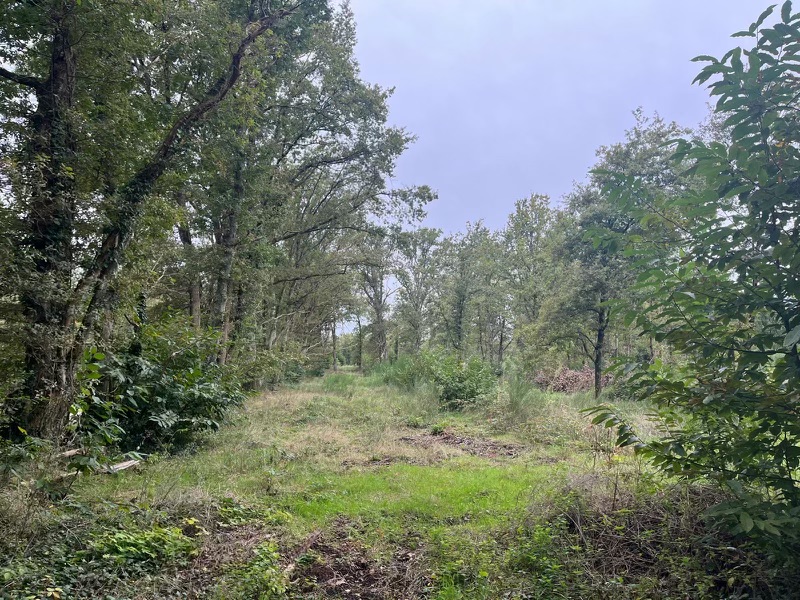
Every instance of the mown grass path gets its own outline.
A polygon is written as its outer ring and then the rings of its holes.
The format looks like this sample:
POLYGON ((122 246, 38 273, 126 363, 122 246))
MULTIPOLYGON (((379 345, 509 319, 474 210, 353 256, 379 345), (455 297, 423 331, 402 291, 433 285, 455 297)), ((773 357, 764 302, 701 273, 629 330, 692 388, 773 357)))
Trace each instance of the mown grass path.
MULTIPOLYGON (((660 476, 629 452, 617 452, 606 429, 591 426, 578 410, 593 401, 585 396, 546 393, 528 383, 503 380, 494 395, 460 412, 441 411, 435 391, 422 386, 405 392, 383 384, 381 377, 339 372, 253 397, 230 424, 191 450, 168 457, 151 456, 138 469, 79 478, 73 487, 56 496, 21 485, 0 491, 0 598, 135 600, 201 598, 221 600, 360 599, 387 600, 509 599, 654 600, 777 598, 800 598, 797 576, 741 538, 732 537, 704 517, 705 510, 726 498, 710 485, 688 485, 660 476)), ((619 407, 644 435, 649 435, 645 405, 626 403, 619 407)))
POLYGON ((239 531, 232 527, 206 541, 193 569, 223 573, 227 565, 246 560, 247 551, 266 540, 275 542, 294 597, 389 598, 495 597, 498 587, 522 599, 526 583, 502 582, 515 576, 502 540, 524 527, 537 507, 553 501, 569 475, 585 471, 590 457, 577 415, 568 423, 550 424, 549 438, 507 433, 487 409, 443 414, 430 393, 404 394, 356 374, 338 374, 261 395, 250 402, 242 415, 192 455, 153 460, 139 471, 93 479, 78 490, 83 496, 186 511, 193 514, 224 502, 244 509, 239 531))

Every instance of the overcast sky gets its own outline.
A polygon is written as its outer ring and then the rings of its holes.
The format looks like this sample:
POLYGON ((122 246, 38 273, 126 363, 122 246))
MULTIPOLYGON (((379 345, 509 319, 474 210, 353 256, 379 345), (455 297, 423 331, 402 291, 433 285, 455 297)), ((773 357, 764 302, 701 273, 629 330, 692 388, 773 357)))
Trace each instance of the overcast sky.
POLYGON ((392 185, 428 184, 438 192, 439 200, 429 206, 427 225, 450 231, 462 230, 466 221, 482 220, 492 228, 502 227, 516 200, 537 192, 547 194, 556 202, 587 174, 599 146, 620 141, 633 123, 632 111, 637 107, 692 127, 707 116, 708 90, 690 84, 702 65, 689 60, 700 54, 720 56, 742 41, 729 35, 750 25, 769 3, 752 0, 350 0, 358 26, 357 54, 365 81, 397 89, 391 101, 391 123, 405 127, 419 138, 400 160, 392 185))

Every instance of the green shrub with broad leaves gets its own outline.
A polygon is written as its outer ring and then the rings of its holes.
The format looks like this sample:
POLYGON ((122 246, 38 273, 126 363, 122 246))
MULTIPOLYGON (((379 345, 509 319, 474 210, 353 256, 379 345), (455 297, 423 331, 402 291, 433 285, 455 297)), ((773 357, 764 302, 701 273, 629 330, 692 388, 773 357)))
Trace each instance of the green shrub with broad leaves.
POLYGON ((110 561, 118 566, 133 565, 138 568, 148 568, 155 569, 168 564, 185 563, 196 551, 196 542, 184 534, 181 528, 155 525, 150 529, 133 528, 116 530, 104 530, 94 535, 89 541, 87 550, 81 552, 86 558, 99 558, 110 561))
POLYGON ((80 375, 81 393, 72 408, 73 424, 79 432, 93 439, 87 446, 117 443, 122 449, 151 450, 171 446, 185 445, 201 432, 218 429, 230 409, 241 404, 244 396, 236 379, 216 362, 217 338, 210 332, 198 332, 180 320, 167 321, 143 327, 133 349, 126 353, 107 355, 91 350, 80 375))
POLYGON ((634 446, 668 474, 695 480, 709 479, 728 489, 734 499, 715 511, 729 521, 735 533, 754 535, 785 556, 794 554, 800 538, 800 342, 800 87, 796 74, 800 71, 800 14, 792 12, 792 2, 783 3, 777 24, 767 26, 773 6, 746 30, 735 34, 749 43, 718 59, 706 55, 695 59, 707 63, 696 79, 701 83, 710 82, 711 94, 717 98, 715 113, 725 123, 727 141, 679 140, 675 157, 701 184, 670 201, 641 187, 634 176, 613 175, 609 191, 625 211, 639 219, 646 233, 633 239, 597 240, 601 243, 623 244, 641 259, 640 292, 651 301, 629 318, 647 335, 670 344, 679 358, 669 362, 632 362, 623 367, 629 389, 656 405, 665 436, 645 442, 608 406, 594 408, 595 422, 618 428, 620 444, 634 446))

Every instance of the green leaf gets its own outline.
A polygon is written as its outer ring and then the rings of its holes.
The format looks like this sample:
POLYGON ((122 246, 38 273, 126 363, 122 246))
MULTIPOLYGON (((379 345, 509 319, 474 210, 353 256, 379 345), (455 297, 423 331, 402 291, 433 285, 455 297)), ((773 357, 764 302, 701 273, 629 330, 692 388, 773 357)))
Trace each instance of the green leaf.
POLYGON ((790 348, 797 344, 800 340, 800 324, 793 329, 785 336, 783 344, 785 348, 790 348))
POLYGON ((777 5, 776 4, 770 6, 761 14, 757 20, 753 25, 753 30, 757 29, 772 13, 777 5))
POLYGON ((791 0, 787 0, 782 6, 781 11, 781 16, 782 22, 788 24, 791 20, 791 11, 792 5, 791 0))
POLYGON ((739 514, 739 521, 741 525, 743 531, 746 533, 750 532, 753 528, 754 522, 751 516, 747 512, 743 512, 739 514))
POLYGON ((700 55, 691 59, 692 62, 708 62, 717 63, 718 61, 715 57, 708 55, 700 55))

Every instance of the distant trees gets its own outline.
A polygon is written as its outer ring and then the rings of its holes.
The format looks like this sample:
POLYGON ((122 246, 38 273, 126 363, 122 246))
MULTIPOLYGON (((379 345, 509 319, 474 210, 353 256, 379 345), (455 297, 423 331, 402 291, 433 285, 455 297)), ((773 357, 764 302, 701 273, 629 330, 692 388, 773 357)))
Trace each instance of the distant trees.
POLYGON ((395 268, 394 272, 400 285, 395 313, 403 350, 412 353, 420 352, 425 341, 429 340, 432 323, 431 309, 441 276, 438 251, 442 231, 428 228, 420 228, 413 231, 403 231, 398 234, 396 242, 397 247, 395 268))

